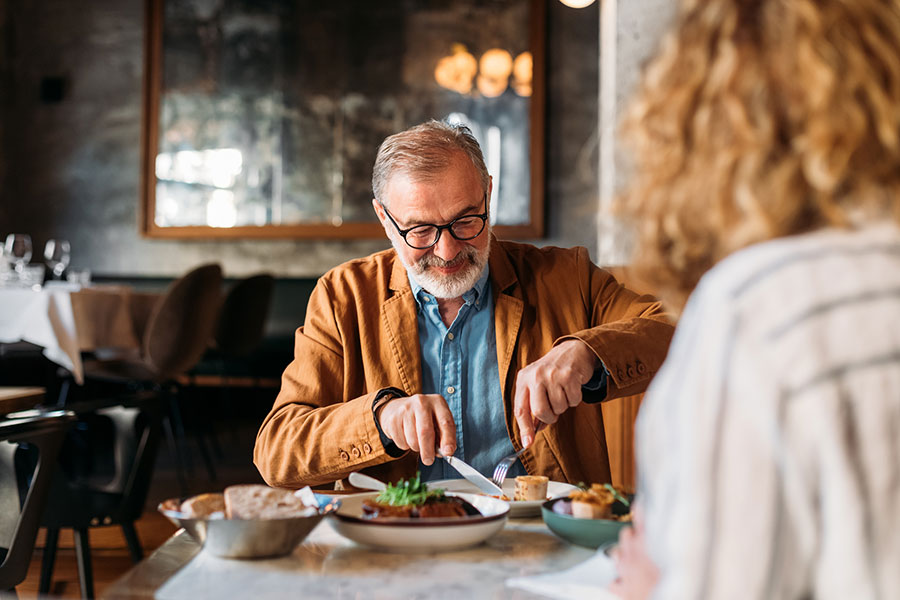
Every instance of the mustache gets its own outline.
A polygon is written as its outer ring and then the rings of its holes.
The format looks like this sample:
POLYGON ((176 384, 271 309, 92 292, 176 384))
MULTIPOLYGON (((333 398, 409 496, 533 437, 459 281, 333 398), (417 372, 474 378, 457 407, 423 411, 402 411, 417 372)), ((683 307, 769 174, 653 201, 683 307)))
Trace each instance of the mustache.
POLYGON ((418 267, 422 270, 432 267, 451 268, 467 262, 472 265, 476 264, 477 252, 475 248, 469 247, 462 250, 452 259, 448 261, 444 260, 439 257, 432 254, 425 255, 416 261, 418 267))

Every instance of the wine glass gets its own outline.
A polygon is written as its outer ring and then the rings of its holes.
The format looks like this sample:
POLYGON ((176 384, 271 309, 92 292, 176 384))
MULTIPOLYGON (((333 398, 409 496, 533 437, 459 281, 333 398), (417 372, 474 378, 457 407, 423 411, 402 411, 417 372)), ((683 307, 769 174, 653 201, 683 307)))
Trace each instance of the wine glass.
POLYGON ((59 239, 51 239, 46 242, 44 249, 44 257, 47 264, 55 278, 60 278, 62 274, 70 263, 70 244, 67 240, 59 239))
POLYGON ((21 234, 11 233, 7 236, 4 249, 7 261, 14 266, 17 273, 21 274, 25 266, 30 260, 32 256, 32 242, 30 236, 26 234, 21 234))

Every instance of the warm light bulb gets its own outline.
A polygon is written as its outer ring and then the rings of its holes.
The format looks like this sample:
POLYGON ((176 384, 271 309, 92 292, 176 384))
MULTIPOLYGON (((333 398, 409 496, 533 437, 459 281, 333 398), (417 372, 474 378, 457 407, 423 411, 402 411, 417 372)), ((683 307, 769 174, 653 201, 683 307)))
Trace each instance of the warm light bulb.
POLYGON ((592 4, 596 0, 559 0, 565 5, 574 8, 583 8, 588 6, 592 4))

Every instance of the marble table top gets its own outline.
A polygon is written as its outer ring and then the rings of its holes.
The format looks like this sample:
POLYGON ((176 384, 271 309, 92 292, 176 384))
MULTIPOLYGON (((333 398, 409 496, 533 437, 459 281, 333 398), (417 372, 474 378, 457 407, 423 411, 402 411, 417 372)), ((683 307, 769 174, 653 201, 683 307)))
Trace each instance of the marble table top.
POLYGON ((504 529, 481 545, 460 551, 419 554, 388 553, 359 546, 335 532, 326 518, 291 555, 275 559, 241 560, 219 558, 202 551, 184 530, 179 531, 154 553, 107 589, 104 598, 202 599, 311 597, 321 598, 447 598, 471 600, 481 598, 529 599, 542 597, 506 586, 506 578, 561 571, 594 556, 593 550, 572 545, 555 536, 540 519, 510 519, 504 529))

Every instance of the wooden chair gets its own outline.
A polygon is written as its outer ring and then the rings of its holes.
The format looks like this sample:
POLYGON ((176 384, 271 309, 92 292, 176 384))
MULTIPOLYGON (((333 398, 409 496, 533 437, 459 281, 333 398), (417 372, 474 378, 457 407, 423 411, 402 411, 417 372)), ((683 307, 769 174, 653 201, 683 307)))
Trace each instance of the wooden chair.
POLYGON ((40 522, 50 491, 51 478, 57 462, 57 456, 66 432, 76 419, 70 411, 56 411, 44 413, 28 410, 25 417, 0 419, 0 596, 4 590, 15 594, 14 588, 25 579, 33 552, 36 537, 40 522))

